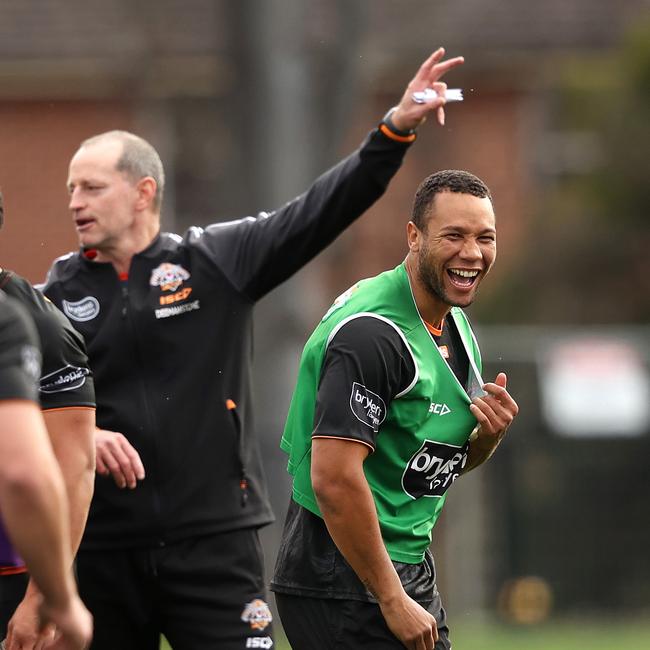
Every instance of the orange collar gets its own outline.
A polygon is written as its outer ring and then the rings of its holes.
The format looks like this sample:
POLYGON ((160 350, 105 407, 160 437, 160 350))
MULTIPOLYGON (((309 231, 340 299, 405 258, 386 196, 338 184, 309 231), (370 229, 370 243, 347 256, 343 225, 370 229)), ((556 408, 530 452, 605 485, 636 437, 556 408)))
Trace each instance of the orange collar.
POLYGON ((437 328, 423 319, 423 321, 425 325, 429 332, 435 336, 441 336, 443 331, 444 325, 444 318, 441 324, 440 328, 437 328))

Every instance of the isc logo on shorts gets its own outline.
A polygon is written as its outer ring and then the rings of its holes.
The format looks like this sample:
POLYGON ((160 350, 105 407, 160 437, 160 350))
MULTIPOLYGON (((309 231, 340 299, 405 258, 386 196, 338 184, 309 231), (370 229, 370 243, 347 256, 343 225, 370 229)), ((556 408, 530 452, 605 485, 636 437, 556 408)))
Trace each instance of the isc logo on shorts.
POLYGON ((269 636, 264 637, 251 637, 247 638, 246 643, 246 648, 259 648, 268 649, 272 648, 273 644, 273 639, 269 636))

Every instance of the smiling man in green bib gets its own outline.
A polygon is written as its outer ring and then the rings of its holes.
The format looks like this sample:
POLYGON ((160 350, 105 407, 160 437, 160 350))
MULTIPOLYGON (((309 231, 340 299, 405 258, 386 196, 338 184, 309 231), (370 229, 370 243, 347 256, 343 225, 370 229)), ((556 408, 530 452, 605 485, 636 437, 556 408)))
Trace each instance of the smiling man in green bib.
POLYGON ((452 648, 429 550, 431 534, 453 480, 490 458, 519 409, 506 389, 506 375, 500 372, 493 383, 482 382, 480 350, 462 308, 469 305, 497 256, 495 218, 490 191, 482 181, 466 171, 439 171, 423 181, 416 194, 412 217, 407 226, 408 255, 402 265, 356 284, 337 299, 306 343, 282 441, 293 480, 292 496, 272 585, 285 631, 294 650, 371 647, 376 650, 405 647, 421 650, 452 648))

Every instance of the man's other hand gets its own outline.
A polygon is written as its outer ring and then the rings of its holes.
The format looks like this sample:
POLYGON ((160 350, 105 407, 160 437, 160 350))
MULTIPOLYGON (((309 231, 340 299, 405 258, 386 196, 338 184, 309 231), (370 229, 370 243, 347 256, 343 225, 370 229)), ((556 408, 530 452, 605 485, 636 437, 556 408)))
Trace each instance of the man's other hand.
POLYGON ((438 637, 437 624, 435 618, 426 610, 403 591, 401 596, 389 602, 379 602, 381 611, 389 629, 409 650, 433 650, 438 637))

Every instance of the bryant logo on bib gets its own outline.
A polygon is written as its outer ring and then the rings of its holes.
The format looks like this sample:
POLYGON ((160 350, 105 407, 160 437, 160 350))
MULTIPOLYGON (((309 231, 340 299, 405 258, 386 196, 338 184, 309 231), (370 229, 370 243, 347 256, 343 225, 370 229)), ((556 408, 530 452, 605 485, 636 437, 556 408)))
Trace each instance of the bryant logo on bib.
POLYGON ((380 396, 369 390, 363 385, 353 381, 350 399, 350 408, 357 419, 377 432, 379 427, 386 417, 387 410, 384 402, 380 396))
POLYGON ((186 280, 190 279, 190 273, 180 265, 168 263, 162 263, 152 271, 150 282, 150 286, 158 286, 163 291, 174 291, 186 280))
POLYGON ((441 497, 461 473, 467 462, 468 442, 461 447, 429 440, 425 440, 421 447, 410 459, 402 477, 402 486, 404 490, 411 498, 416 499, 420 497, 441 497))

